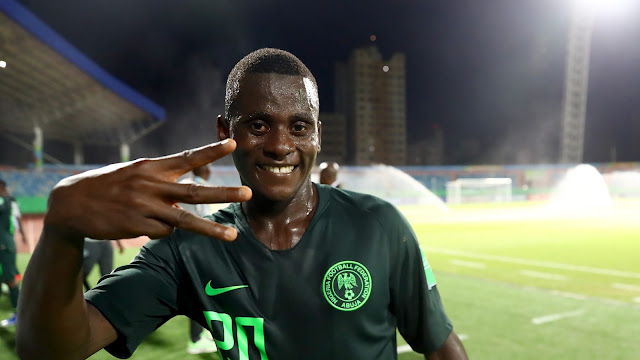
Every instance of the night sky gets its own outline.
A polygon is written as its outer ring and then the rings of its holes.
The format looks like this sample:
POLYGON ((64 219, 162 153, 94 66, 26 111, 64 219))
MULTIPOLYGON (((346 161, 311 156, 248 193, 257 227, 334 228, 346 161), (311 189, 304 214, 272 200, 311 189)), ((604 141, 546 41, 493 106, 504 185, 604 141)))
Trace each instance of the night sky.
MULTIPOLYGON (((564 74, 564 60, 569 17, 568 1, 552 0, 293 1, 151 0, 22 0, 23 4, 69 41, 109 72, 167 109, 169 122, 132 147, 132 157, 153 156, 201 145, 215 140, 215 116, 223 110, 224 81, 231 67, 248 52, 264 46, 281 48, 293 52, 305 62, 317 78, 320 90, 321 111, 333 111, 333 70, 335 61, 346 60, 352 48, 372 44, 368 37, 375 33, 377 45, 385 58, 398 51, 407 55, 408 134, 410 143, 431 135, 434 124, 444 129, 447 164, 496 164, 557 162, 564 74)), ((617 161, 640 161, 640 4, 617 16, 602 16, 596 24, 593 35, 589 97, 586 129, 585 162, 603 162, 611 160, 611 149, 615 147, 617 161)), ((90 163, 93 155, 85 154, 90 163)))

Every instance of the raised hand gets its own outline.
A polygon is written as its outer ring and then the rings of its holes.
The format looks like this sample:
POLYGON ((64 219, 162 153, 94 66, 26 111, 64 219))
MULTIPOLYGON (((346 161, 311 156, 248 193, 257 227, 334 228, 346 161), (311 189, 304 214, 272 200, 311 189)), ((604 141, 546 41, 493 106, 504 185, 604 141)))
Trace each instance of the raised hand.
POLYGON ((125 163, 116 164, 82 173, 62 180, 55 186, 50 195, 47 213, 44 221, 47 229, 65 237, 89 237, 95 239, 114 239, 129 238, 145 235, 153 238, 169 235, 175 226, 227 241, 235 240, 237 234, 236 230, 197 216, 179 207, 175 203, 220 203, 245 201, 251 198, 251 190, 247 187, 212 187, 196 184, 179 184, 175 181, 182 175, 197 167, 208 164, 232 152, 236 146, 235 140, 228 139, 220 142, 161 158, 141 159, 125 163))

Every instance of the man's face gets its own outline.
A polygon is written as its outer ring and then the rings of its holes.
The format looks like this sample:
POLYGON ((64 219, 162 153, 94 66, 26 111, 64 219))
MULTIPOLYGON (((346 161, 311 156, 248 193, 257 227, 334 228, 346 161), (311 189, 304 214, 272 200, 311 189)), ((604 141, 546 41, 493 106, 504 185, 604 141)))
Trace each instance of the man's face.
POLYGON ((228 135, 237 142, 237 148, 232 155, 243 183, 251 188, 255 194, 274 201, 291 200, 306 182, 310 182, 309 176, 320 147, 320 132, 318 120, 318 107, 317 90, 311 81, 300 76, 276 74, 247 74, 242 82, 236 100, 238 112, 230 119, 229 130, 219 128, 219 137, 224 138, 228 135))

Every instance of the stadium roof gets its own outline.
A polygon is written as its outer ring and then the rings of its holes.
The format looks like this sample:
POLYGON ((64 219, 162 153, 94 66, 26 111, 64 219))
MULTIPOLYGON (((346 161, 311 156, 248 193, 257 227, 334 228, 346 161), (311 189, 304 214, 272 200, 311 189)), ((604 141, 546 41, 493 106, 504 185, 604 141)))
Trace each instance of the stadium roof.
POLYGON ((132 142, 158 126, 166 119, 164 109, 112 76, 83 54, 15 0, 0 0, 0 62, 0 96, 0 132, 21 135, 34 135, 34 126, 40 126, 44 138, 74 142, 78 141, 99 144, 119 144, 132 142))

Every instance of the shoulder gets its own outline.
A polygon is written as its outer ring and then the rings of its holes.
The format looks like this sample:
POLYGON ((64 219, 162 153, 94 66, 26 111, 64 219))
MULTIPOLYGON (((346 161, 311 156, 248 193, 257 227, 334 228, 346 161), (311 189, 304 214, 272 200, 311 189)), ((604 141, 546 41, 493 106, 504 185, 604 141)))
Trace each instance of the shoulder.
POLYGON ((392 204, 387 201, 373 195, 319 185, 319 189, 329 198, 329 206, 336 207, 336 206, 345 208, 353 216, 358 216, 367 218, 380 224, 383 229, 390 230, 395 228, 408 226, 408 223, 400 211, 392 204))
POLYGON ((9 196, 0 196, 0 208, 5 209, 2 211, 5 211, 10 208, 13 207, 13 198, 9 196))

